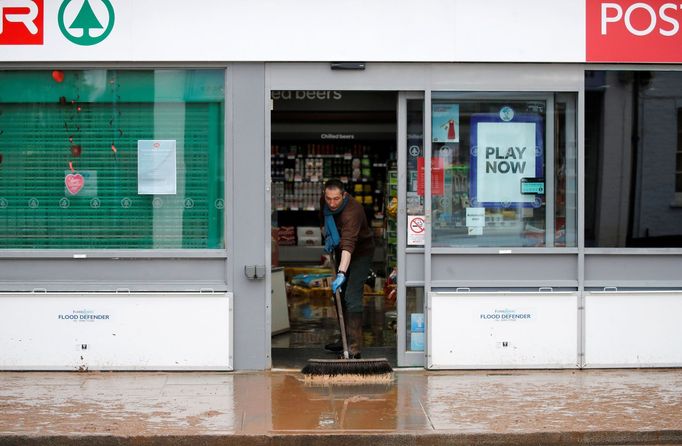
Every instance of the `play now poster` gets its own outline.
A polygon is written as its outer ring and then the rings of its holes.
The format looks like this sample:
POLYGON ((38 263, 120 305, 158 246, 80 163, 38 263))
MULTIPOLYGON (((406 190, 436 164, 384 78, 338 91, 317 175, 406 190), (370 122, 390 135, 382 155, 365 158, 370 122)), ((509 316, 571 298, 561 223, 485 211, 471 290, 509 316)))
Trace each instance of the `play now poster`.
POLYGON ((542 199, 532 194, 523 194, 521 187, 522 179, 529 178, 542 177, 543 165, 542 117, 536 115, 524 114, 515 114, 509 109, 496 114, 480 114, 472 116, 471 123, 472 130, 471 137, 472 152, 471 173, 472 196, 477 206, 490 207, 540 207, 542 199))

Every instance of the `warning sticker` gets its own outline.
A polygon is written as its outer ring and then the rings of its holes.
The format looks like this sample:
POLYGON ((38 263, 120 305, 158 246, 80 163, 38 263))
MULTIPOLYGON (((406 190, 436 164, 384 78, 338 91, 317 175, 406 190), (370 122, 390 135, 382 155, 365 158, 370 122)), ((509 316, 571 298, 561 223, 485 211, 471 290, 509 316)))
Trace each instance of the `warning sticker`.
POLYGON ((420 215, 421 216, 408 216, 408 245, 419 245, 423 246, 425 243, 425 217, 420 215))

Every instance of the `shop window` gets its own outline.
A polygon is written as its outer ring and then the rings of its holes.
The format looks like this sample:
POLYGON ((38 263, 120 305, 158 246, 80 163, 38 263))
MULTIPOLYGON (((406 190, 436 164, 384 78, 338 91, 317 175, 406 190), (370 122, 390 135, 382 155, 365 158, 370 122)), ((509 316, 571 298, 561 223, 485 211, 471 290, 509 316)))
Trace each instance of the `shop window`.
POLYGON ((102 70, 0 71, 0 249, 199 249, 224 248, 224 70, 150 70, 128 71, 102 70))
POLYGON ((586 102, 585 108, 586 198, 585 243, 587 247, 682 247, 682 147, 681 143, 682 73, 671 71, 587 71, 585 80, 586 102))
POLYGON ((676 159, 675 182, 675 205, 682 206, 682 108, 677 108, 677 146, 676 159))
MULTIPOLYGON (((559 247, 576 246, 576 119, 575 94, 481 94, 434 93, 431 114, 432 177, 431 184, 432 206, 432 247, 464 246, 475 247, 559 247)), ((424 195, 421 187, 416 195, 424 195)))

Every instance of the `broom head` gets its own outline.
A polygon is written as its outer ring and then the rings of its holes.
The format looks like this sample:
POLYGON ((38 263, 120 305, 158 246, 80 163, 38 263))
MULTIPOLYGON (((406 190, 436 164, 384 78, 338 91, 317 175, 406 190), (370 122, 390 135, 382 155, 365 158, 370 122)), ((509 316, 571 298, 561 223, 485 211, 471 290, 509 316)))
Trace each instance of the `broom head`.
POLYGON ((310 359, 307 364, 301 371, 306 382, 313 384, 317 383, 322 384, 328 383, 339 384, 380 383, 390 383, 393 379, 393 370, 386 358, 377 358, 375 359, 310 359))

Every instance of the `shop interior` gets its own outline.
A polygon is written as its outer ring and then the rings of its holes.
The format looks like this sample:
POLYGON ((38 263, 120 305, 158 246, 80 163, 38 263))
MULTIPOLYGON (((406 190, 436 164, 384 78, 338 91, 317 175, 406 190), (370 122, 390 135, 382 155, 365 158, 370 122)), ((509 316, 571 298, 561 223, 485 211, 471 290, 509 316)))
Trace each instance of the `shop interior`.
POLYGON ((320 202, 324 181, 336 177, 345 183, 347 192, 364 206, 368 223, 374 232, 375 250, 373 264, 364 286, 363 343, 363 357, 386 357, 395 365, 396 351, 397 241, 396 224, 397 202, 396 120, 397 94, 393 92, 319 91, 272 91, 273 109, 271 113, 272 243, 272 368, 299 368, 310 358, 335 358, 338 354, 325 350, 324 346, 339 339, 339 330, 330 284, 335 274, 331 259, 324 253, 320 202))

